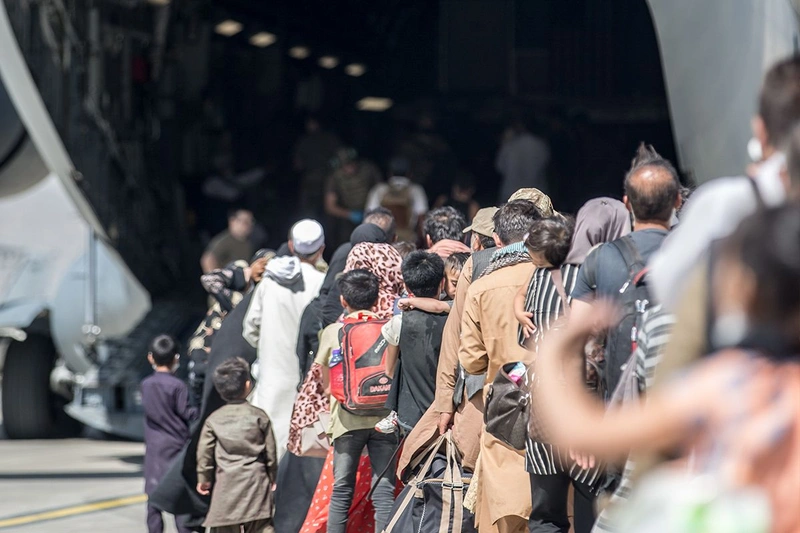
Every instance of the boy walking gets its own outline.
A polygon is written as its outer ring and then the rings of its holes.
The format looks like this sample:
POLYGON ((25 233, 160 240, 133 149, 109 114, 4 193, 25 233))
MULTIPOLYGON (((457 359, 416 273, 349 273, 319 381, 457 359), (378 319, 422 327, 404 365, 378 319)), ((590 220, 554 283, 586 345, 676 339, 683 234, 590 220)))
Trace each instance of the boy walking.
MULTIPOLYGON (((334 484, 329 508, 328 533, 345 533, 349 509, 352 502, 358 465, 363 448, 367 448, 371 464, 375 489, 373 493, 373 503, 375 510, 375 531, 381 531, 386 527, 394 500, 394 454, 398 441, 394 434, 380 434, 373 428, 386 414, 363 416, 347 410, 331 397, 331 421, 329 429, 333 446, 333 464, 334 484)), ((378 301, 379 281, 375 275, 364 269, 356 269, 344 274, 338 281, 341 294, 341 302, 345 310, 346 320, 368 321, 379 319, 373 310, 378 301)), ((329 364, 333 350, 341 350, 340 333, 343 325, 335 322, 323 330, 316 362, 322 366, 325 389, 329 390, 329 364)))
MULTIPOLYGON (((189 439, 189 423, 198 416, 196 409, 189 407, 189 399, 188 388, 185 383, 173 375, 179 364, 179 348, 175 339, 168 335, 159 335, 152 340, 147 359, 156 371, 141 382, 142 405, 144 412, 144 440, 146 448, 144 460, 145 493, 151 495, 176 457, 189 439)), ((162 533, 164 528, 162 512, 148 503, 147 510, 147 524, 149 533, 162 533)), ((176 527, 180 533, 188 533, 192 530, 186 527, 176 517, 176 527)))
POLYGON ((224 362, 215 370, 213 380, 215 388, 227 404, 210 415, 203 426, 198 445, 197 456, 198 492, 203 495, 211 494, 211 502, 204 525, 214 533, 274 533, 272 519, 274 510, 273 499, 278 463, 276 446, 270 420, 264 411, 247 403, 246 399, 252 388, 249 365, 243 358, 235 358, 224 362))
MULTIPOLYGON (((387 374, 394 378, 389 402, 397 413, 396 420, 406 433, 413 428, 434 401, 435 394, 437 369, 443 329, 448 317, 448 312, 435 312, 427 306, 416 305, 391 318, 383 328, 382 332, 389 345, 386 358, 387 374)), ((423 251, 416 251, 408 255, 401 266, 406 290, 416 303, 423 299, 441 303, 447 309, 447 304, 438 300, 444 288, 445 274, 445 263, 438 255, 423 251)), ((387 416, 375 429, 382 432, 394 432, 393 420, 387 416)))

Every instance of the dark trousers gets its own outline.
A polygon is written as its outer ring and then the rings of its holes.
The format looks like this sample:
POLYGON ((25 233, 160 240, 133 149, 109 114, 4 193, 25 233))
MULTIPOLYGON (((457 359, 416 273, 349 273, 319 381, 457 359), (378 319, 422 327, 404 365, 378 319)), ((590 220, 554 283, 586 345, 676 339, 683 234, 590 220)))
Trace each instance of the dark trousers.
POLYGON ((571 483, 574 488, 574 517, 575 533, 589 533, 593 527, 595 519, 593 506, 594 498, 589 491, 588 486, 572 479, 567 473, 552 475, 542 475, 530 474, 531 482, 532 510, 529 521, 529 533, 569 533, 570 525, 567 513, 568 503, 568 492, 571 483))
MULTIPOLYGON (((162 515, 162 511, 148 504, 147 509, 147 525, 149 533, 163 533, 164 529, 164 524, 162 515)), ((176 517, 175 518, 176 527, 179 533, 191 533, 194 531, 186 526, 185 527, 183 517, 176 517)))
POLYGON ((350 508, 354 493, 357 471, 363 449, 367 448, 372 470, 372 484, 375 488, 372 497, 375 514, 376 531, 382 531, 387 525, 394 501, 395 477, 394 467, 395 459, 394 454, 398 444, 397 434, 383 434, 371 429, 349 431, 333 441, 334 452, 333 461, 334 484, 329 506, 328 533, 345 533, 350 508))

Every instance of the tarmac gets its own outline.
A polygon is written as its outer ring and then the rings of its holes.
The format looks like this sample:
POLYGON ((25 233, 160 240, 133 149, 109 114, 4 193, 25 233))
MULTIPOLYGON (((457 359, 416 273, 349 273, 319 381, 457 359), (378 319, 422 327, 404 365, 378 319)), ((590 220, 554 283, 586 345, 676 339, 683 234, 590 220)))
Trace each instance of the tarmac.
MULTIPOLYGON (((107 532, 118 533, 145 533, 146 498, 143 493, 142 467, 144 448, 142 443, 113 440, 104 437, 61 440, 29 441, 11 441, 2 436, 0 440, 0 532, 40 533, 57 531, 63 533, 107 532)), ((171 517, 165 516, 165 532, 172 533, 176 531, 171 517)))

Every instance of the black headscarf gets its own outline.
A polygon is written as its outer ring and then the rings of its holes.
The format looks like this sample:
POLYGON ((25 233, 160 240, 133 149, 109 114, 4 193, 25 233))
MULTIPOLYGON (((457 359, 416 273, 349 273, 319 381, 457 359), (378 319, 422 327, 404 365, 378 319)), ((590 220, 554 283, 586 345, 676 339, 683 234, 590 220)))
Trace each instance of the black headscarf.
POLYGON ((383 229, 374 224, 368 223, 364 223, 355 228, 351 234, 350 241, 350 245, 354 246, 361 243, 387 243, 387 236, 383 229))

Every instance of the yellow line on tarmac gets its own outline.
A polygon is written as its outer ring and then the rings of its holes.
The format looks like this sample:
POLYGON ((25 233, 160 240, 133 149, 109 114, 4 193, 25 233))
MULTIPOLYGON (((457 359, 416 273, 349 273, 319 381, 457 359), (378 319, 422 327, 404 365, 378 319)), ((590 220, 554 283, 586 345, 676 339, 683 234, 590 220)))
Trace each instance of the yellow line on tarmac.
POLYGON ((79 515, 123 507, 146 502, 147 496, 143 494, 126 497, 104 500, 46 511, 29 514, 5 519, 0 519, 0 528, 5 528, 64 518, 79 515))

